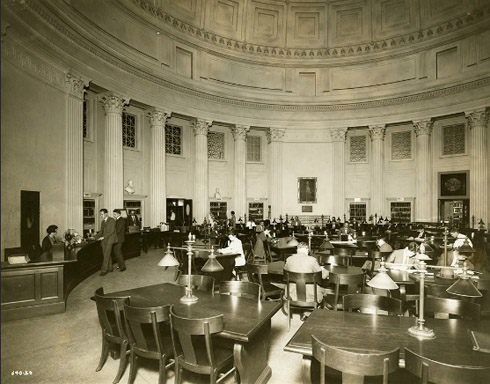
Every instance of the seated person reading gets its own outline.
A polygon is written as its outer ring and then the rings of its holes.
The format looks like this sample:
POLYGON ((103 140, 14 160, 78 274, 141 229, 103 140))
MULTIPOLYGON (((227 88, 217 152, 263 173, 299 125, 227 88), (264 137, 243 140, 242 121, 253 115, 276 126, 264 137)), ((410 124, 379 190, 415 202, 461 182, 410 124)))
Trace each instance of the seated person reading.
MULTIPOLYGON (((450 234, 455 240, 452 246, 452 259, 451 266, 458 266, 459 260, 466 260, 466 256, 461 254, 459 250, 466 242, 469 246, 473 247, 471 240, 465 235, 459 232, 458 228, 453 227, 450 231, 450 234)), ((470 270, 475 268, 471 262, 467 261, 467 266, 470 270)), ((451 253, 449 258, 451 261, 451 253)))
MULTIPOLYGON (((386 242, 387 238, 386 236, 380 236, 376 241, 376 245, 378 249, 379 252, 392 252, 393 250, 391 246, 391 245, 386 242)), ((370 270, 371 268, 371 260, 366 260, 368 261, 365 261, 362 267, 363 270, 370 270)), ((376 259, 375 263, 374 270, 376 270, 380 268, 380 261, 376 259)))
POLYGON ((237 237, 235 231, 231 231, 228 235, 228 246, 224 248, 219 249, 218 252, 222 254, 239 254, 235 258, 235 267, 246 265, 246 261, 241 240, 237 237))
POLYGON ((396 268, 403 268, 403 266, 408 266, 416 263, 418 261, 414 258, 417 252, 417 245, 415 242, 411 242, 403 249, 394 250, 387 260, 387 263, 400 264, 397 266, 393 266, 396 268))

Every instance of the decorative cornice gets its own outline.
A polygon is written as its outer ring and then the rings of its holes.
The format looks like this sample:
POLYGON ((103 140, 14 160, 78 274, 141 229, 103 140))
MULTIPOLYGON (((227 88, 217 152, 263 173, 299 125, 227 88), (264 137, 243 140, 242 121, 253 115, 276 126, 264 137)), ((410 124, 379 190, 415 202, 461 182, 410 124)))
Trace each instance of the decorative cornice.
POLYGON ((345 142, 346 136, 346 135, 348 128, 346 127, 344 128, 331 128, 330 131, 332 142, 345 142))
POLYGON ((416 136, 426 135, 430 136, 432 134, 433 126, 433 122, 429 119, 423 119, 425 120, 415 121, 414 120, 413 125, 416 136))
POLYGON ((194 132, 194 136, 201 135, 207 136, 209 129, 212 125, 213 121, 205 121, 207 120, 196 118, 192 123, 192 127, 194 132))
POLYGON ((269 128, 269 129, 266 134, 268 144, 272 143, 273 142, 282 142, 284 138, 286 130, 287 129, 281 128, 269 128))
POLYGON ((68 72, 65 76, 65 88, 68 92, 68 93, 77 98, 82 99, 85 92, 85 87, 89 86, 89 80, 84 79, 80 76, 76 76, 68 72))
POLYGON ((471 129, 477 126, 482 126, 487 127, 489 118, 489 112, 484 108, 476 110, 473 111, 465 112, 465 116, 469 127, 471 129))
POLYGON ((165 112, 160 110, 156 108, 154 108, 154 109, 148 112, 147 115, 149 118, 151 127, 156 126, 165 126, 167 119, 171 116, 171 112, 165 112))
POLYGON ((385 125, 374 125, 369 127, 368 129, 370 137, 372 141, 377 140, 384 140, 386 128, 385 125))
POLYGON ((129 104, 130 99, 117 94, 113 92, 109 92, 99 95, 99 99, 103 105, 104 110, 106 114, 112 113, 121 114, 125 105, 129 104))
MULTIPOLYGON (((159 22, 163 23, 179 32, 212 44, 218 47, 241 52, 252 55, 306 60, 307 59, 352 56, 379 52, 406 46, 435 38, 466 26, 474 24, 484 19, 485 14, 490 16, 490 7, 472 10, 472 13, 468 13, 452 20, 407 34, 363 44, 318 48, 292 48, 260 45, 236 40, 190 25, 167 13, 161 8, 157 8, 146 0, 131 0, 137 7, 130 10, 134 12, 142 11, 159 22)), ((128 4, 132 3, 128 0, 128 4)))
POLYGON ((250 126, 240 125, 234 125, 236 126, 232 127, 232 133, 235 141, 240 140, 246 140, 246 136, 248 131, 250 130, 250 126))

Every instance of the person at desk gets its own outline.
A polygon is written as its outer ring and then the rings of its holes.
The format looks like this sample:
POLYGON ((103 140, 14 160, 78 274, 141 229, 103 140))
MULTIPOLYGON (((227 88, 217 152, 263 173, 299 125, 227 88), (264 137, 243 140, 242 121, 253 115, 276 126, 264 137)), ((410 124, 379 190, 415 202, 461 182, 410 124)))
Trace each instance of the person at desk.
MULTIPOLYGON (((224 248, 219 249, 217 253, 226 254, 239 254, 235 258, 235 267, 245 266, 246 261, 241 240, 237 236, 235 231, 231 231, 228 235, 228 246, 224 248)), ((236 278, 237 277, 236 272, 232 271, 236 278)))
POLYGON ((113 246, 114 254, 116 258, 118 264, 118 268, 120 272, 126 271, 126 267, 124 257, 122 254, 122 246, 125 240, 126 223, 124 222, 126 221, 121 215, 121 211, 118 209, 113 209, 113 216, 116 222, 116 227, 117 242, 113 246))
POLYGON ((174 231, 175 227, 176 214, 175 213, 173 209, 171 209, 170 212, 169 222, 170 224, 170 231, 174 231))
POLYGON ((253 251, 254 256, 258 259, 262 259, 262 260, 266 261, 266 257, 264 243, 270 241, 271 241, 270 230, 268 229, 264 229, 264 227, 260 225, 256 227, 256 231, 257 233, 253 251))
POLYGON ((56 225, 49 225, 46 231, 47 232, 47 236, 45 236, 42 242, 42 252, 45 252, 50 250, 53 246, 53 244, 57 243, 55 236, 56 236, 58 228, 56 225))
POLYGON ((117 242, 116 225, 116 221, 111 217, 109 217, 107 209, 104 208, 99 211, 102 220, 101 227, 100 231, 95 235, 94 239, 101 241, 101 245, 103 254, 103 259, 100 276, 104 276, 105 275, 113 270, 111 256, 113 244, 117 242))
POLYGON ((414 242, 410 242, 405 248, 396 250, 388 257, 387 262, 390 263, 407 265, 416 264, 415 254, 417 253, 417 244, 414 242))
POLYGON ((141 223, 139 219, 136 215, 134 211, 135 210, 131 210, 128 219, 128 226, 137 226, 140 230, 141 226, 141 223))
POLYGON ((231 211, 230 226, 234 231, 236 228, 236 219, 235 212, 233 211, 231 211))
MULTIPOLYGON (((386 236, 380 236, 376 241, 376 245, 378 249, 379 252, 393 252, 391 245, 386 242, 387 238, 386 236)), ((361 268, 364 270, 370 270, 371 268, 371 260, 366 260, 361 268)), ((376 270, 380 268, 380 261, 376 259, 374 269, 376 270)))
MULTIPOLYGON (((309 249, 307 244, 301 241, 297 246, 297 252, 287 258, 284 268, 285 269, 291 272, 301 273, 322 272, 322 278, 325 279, 328 277, 328 271, 321 268, 316 258, 312 256, 309 256, 309 249)), ((308 284, 306 290, 306 298, 309 302, 314 300, 313 284, 308 284)), ((319 302, 323 300, 324 290, 322 287, 317 286, 317 298, 319 302)), ((291 284, 290 289, 290 293, 292 300, 296 300, 296 288, 295 284, 291 284)), ((308 313, 304 312, 301 318, 304 321, 308 315, 308 313)), ((281 288, 285 288, 284 283, 281 288)))
MULTIPOLYGON (((452 248, 452 261, 451 266, 458 266, 458 261, 465 258, 463 254, 462 258, 459 250, 466 242, 469 246, 473 247, 471 240, 465 235, 460 233, 456 227, 450 228, 450 235, 455 239, 452 248)), ((471 262, 467 261, 467 266, 470 270, 474 268, 473 264, 469 265, 471 262)))
POLYGON ((293 221, 292 219, 292 224, 295 229, 298 228, 298 229, 300 228, 302 224, 297 215, 294 219, 293 221))

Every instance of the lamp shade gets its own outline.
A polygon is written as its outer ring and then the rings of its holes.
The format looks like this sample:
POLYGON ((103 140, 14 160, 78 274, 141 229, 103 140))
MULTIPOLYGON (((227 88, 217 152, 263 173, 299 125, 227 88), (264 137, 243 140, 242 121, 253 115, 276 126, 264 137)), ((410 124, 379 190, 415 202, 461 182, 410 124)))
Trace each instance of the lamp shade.
POLYGON ((392 279, 387 273, 387 270, 384 265, 384 261, 382 261, 381 266, 378 270, 378 274, 377 274, 366 284, 373 288, 381 289, 390 290, 398 289, 399 287, 392 279))
POLYGON ((451 294, 467 297, 482 297, 482 294, 471 281, 469 278, 460 278, 445 291, 451 294))
POLYGON ((170 245, 168 245, 167 249, 163 258, 159 261, 157 265, 159 266, 168 267, 175 266, 179 266, 180 264, 177 259, 173 256, 173 253, 170 248, 170 245))
POLYGON ((473 247, 469 244, 467 239, 466 238, 464 243, 458 250, 459 253, 462 254, 474 253, 475 251, 473 247))
POLYGON ((204 265, 201 269, 201 271, 206 272, 218 272, 224 270, 223 266, 217 261, 216 256, 214 253, 214 248, 212 247, 210 255, 209 255, 208 259, 204 265))
POLYGON ((294 238, 290 239, 287 243, 287 246, 294 247, 292 246, 297 246, 299 243, 296 238, 292 237, 294 238))

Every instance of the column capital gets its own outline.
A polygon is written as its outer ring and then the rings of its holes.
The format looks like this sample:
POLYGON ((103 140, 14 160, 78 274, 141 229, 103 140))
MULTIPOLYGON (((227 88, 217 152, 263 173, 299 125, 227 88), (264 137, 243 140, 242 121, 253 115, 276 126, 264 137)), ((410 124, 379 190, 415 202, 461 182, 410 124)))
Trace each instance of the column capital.
POLYGON ((285 135, 286 129, 284 128, 270 128, 267 132, 267 140, 269 145, 272 142, 282 142, 285 135))
POLYGON ((240 140, 246 140, 246 135, 249 130, 250 130, 250 126, 240 125, 236 124, 231 130, 235 141, 240 140))
POLYGON ((130 98, 128 98, 113 92, 108 92, 99 96, 99 100, 102 102, 104 110, 106 114, 113 113, 122 114, 124 105, 129 104, 130 98))
POLYGON ((375 140, 384 140, 386 130, 386 126, 384 125, 372 125, 368 127, 369 134, 372 141, 375 140))
POLYGON ((207 120, 196 118, 192 123, 193 130, 195 136, 199 135, 203 135, 207 136, 209 129, 212 125, 213 121, 205 121, 207 120))
POLYGON ((89 80, 73 74, 69 72, 65 74, 65 88, 69 94, 78 98, 82 99, 85 92, 85 87, 89 86, 89 80))
POLYGON ((147 112, 147 116, 149 117, 150 121, 150 126, 165 126, 167 118, 171 117, 171 112, 165 111, 155 108, 154 108, 147 112))
POLYGON ((346 136, 346 135, 348 128, 346 127, 342 127, 344 128, 331 128, 330 131, 331 138, 333 142, 345 142, 346 136))
POLYGON ((413 125, 416 136, 426 135, 430 136, 432 134, 433 128, 433 121, 430 119, 425 119, 417 121, 413 121, 413 125))
POLYGON ((467 122, 469 128, 471 129, 475 127, 476 126, 487 126, 489 118, 489 112, 487 112, 486 108, 482 108, 474 110, 466 112, 465 110, 465 115, 467 122))

